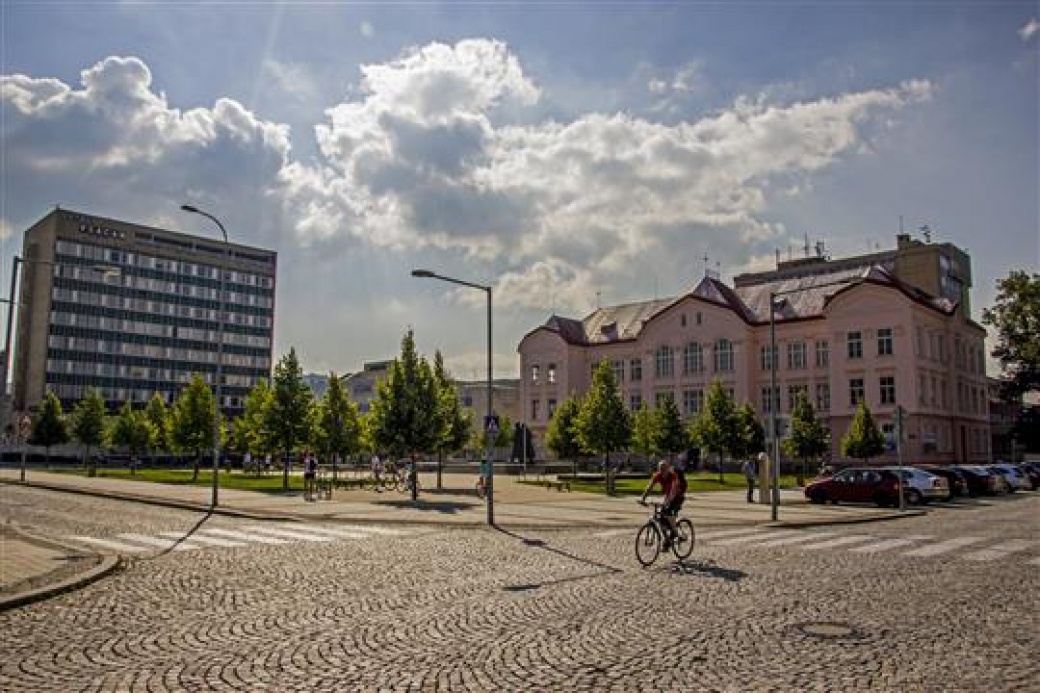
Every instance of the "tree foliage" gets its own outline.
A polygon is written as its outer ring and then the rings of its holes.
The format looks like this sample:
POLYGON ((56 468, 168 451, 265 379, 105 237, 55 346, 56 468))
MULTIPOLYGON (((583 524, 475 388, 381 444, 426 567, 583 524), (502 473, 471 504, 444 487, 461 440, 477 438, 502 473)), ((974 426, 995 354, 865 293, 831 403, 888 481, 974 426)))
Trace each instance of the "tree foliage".
POLYGON ((687 438, 684 429, 680 413, 674 399, 666 398, 655 408, 654 417, 656 423, 657 447, 659 451, 672 457, 686 449, 687 438))
POLYGON ((829 434, 827 428, 816 418, 814 409, 804 392, 799 392, 792 409, 790 421, 790 435, 784 442, 785 452, 792 457, 802 459, 810 459, 818 457, 826 453, 829 449, 829 434))
POLYGON ((146 451, 153 445, 155 437, 155 429, 144 410, 135 410, 128 401, 122 406, 111 430, 110 442, 114 447, 126 449, 131 458, 135 458, 146 451))
POLYGON ((233 444, 236 450, 260 457, 270 454, 276 450, 276 444, 269 425, 272 418, 271 409, 273 402, 273 393, 266 379, 260 379, 246 396, 243 407, 243 412, 236 420, 233 433, 233 444))
POLYGON ((841 442, 842 453, 846 456, 866 461, 883 453, 885 449, 885 443, 883 435, 875 423, 871 413, 865 402, 861 400, 849 428, 841 442))
POLYGON ((170 437, 170 417, 165 399, 156 391, 146 407, 145 414, 153 429, 153 435, 152 448, 158 450, 169 450, 171 446, 170 437))
POLYGON ((734 443, 730 451, 733 456, 738 459, 748 459, 765 450, 765 433, 762 425, 754 409, 750 404, 745 402, 735 413, 735 428, 734 443))
POLYGON ((376 397, 372 403, 370 413, 371 437, 376 447, 398 457, 413 453, 433 451, 438 442, 440 430, 436 413, 438 406, 438 395, 431 370, 427 361, 416 353, 413 331, 408 330, 402 339, 400 356, 392 363, 387 377, 379 382, 376 397))
POLYGON ((69 442, 70 436, 60 399, 52 392, 48 391, 35 418, 33 419, 31 433, 28 442, 33 445, 43 446, 49 450, 52 446, 61 445, 69 442))
POLYGON ((439 350, 435 352, 433 374, 438 402, 438 422, 439 432, 434 450, 442 455, 460 450, 466 446, 472 436, 472 419, 461 406, 456 386, 444 366, 442 356, 439 350))
POLYGON ((733 403, 721 382, 716 379, 710 386, 706 396, 704 405, 696 418, 691 421, 688 430, 691 441, 703 449, 718 456, 720 483, 723 477, 722 456, 733 450, 736 444, 738 429, 736 413, 733 403))
POLYGON ((213 444, 213 432, 215 408, 215 397, 201 375, 195 374, 176 400, 170 413, 170 438, 173 447, 177 452, 194 453, 193 472, 193 479, 197 479, 202 451, 213 444))
POLYGON ((290 348, 289 352, 279 359, 274 371, 272 399, 268 412, 266 426, 272 438, 275 448, 289 455, 307 442, 310 431, 309 406, 314 395, 303 379, 303 373, 294 348, 290 348))
POLYGON ((627 448, 631 435, 631 423, 616 382, 614 372, 609 362, 604 359, 594 371, 591 388, 583 400, 575 424, 577 435, 583 449, 594 454, 601 454, 609 457, 609 453, 627 448))
POLYGON ((344 458, 357 450, 360 436, 360 427, 359 416, 356 404, 348 399, 338 375, 330 373, 329 386, 321 401, 314 404, 316 412, 312 434, 314 447, 325 456, 337 456, 344 458))
POLYGON ((575 426, 581 407, 581 401, 572 395, 558 405, 549 423, 545 438, 545 445, 560 460, 572 460, 581 455, 583 451, 575 426))
POLYGON ((84 458, 91 476, 95 473, 95 469, 91 453, 93 448, 103 444, 105 432, 105 422, 106 408, 105 403, 97 389, 91 388, 86 392, 86 396, 75 405, 72 417, 72 433, 75 439, 85 447, 84 458))
POLYGON ((1005 396, 1012 401, 1027 392, 1040 391, 1040 322, 1040 274, 1028 274, 1024 271, 1013 271, 1005 278, 997 282, 998 293, 993 307, 984 311, 982 321, 996 329, 997 342, 992 354, 999 361, 1005 380, 1005 396))
POLYGON ((632 415, 632 447, 638 452, 644 455, 648 460, 662 452, 659 446, 660 437, 658 429, 659 421, 655 411, 650 409, 645 401, 632 415))

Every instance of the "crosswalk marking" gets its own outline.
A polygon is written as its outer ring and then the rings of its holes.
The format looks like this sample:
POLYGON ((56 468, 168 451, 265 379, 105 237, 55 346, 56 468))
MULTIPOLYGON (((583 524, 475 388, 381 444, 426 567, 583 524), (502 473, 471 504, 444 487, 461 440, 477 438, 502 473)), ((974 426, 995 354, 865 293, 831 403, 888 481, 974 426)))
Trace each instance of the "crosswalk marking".
POLYGON ((732 536, 743 534, 760 533, 762 530, 756 527, 744 527, 744 528, 710 531, 697 534, 698 539, 706 540, 719 537, 732 536))
POLYGON ((1028 561, 1027 560, 1027 564, 1032 565, 1036 565, 1040 566, 1040 557, 1037 557, 1033 559, 1028 561))
POLYGON ((1032 546, 1034 542, 1022 540, 1012 540, 978 551, 963 556, 964 560, 983 561, 989 561, 1005 557, 1013 553, 1021 551, 1032 546))
POLYGON ((71 536, 70 539, 77 542, 87 543, 122 552, 134 553, 149 550, 148 548, 108 539, 97 538, 85 536, 71 536))
POLYGON ((801 532, 793 536, 768 541, 755 545, 759 547, 770 547, 787 545, 807 542, 834 536, 835 532, 801 532))
POLYGON ((300 531, 296 531, 273 527, 269 527, 262 525, 248 525, 245 529, 255 532, 272 535, 276 537, 282 537, 299 540, 313 542, 330 542, 334 540, 331 537, 325 536, 318 536, 300 531))
POLYGON ((851 535, 847 536, 839 537, 818 543, 810 544, 799 547, 806 550, 818 550, 836 547, 854 543, 859 543, 876 538, 869 535, 851 535))
POLYGON ((321 525, 310 525, 302 524, 294 526, 310 529, 318 529, 328 531, 334 529, 338 532, 340 530, 391 536, 407 535, 408 531, 400 529, 364 524, 345 524, 337 523, 333 526, 328 527, 321 525))
MULTIPOLYGON (((191 542, 212 546, 216 546, 229 548, 245 546, 245 544, 240 542, 205 535, 198 531, 190 535, 191 542)), ((186 536, 184 532, 167 531, 157 533, 161 536, 177 539, 186 536)))
POLYGON ((138 533, 123 533, 118 535, 121 538, 134 542, 151 546, 162 549, 172 549, 176 551, 185 551, 200 548, 199 545, 188 542, 181 542, 171 539, 166 539, 138 533))
POLYGON ((355 539, 366 538, 370 537, 372 533, 363 532, 361 526, 356 529, 340 528, 339 526, 333 527, 329 527, 318 525, 304 525, 293 525, 294 529, 298 527, 304 531, 330 535, 336 537, 355 539))
POLYGON ((930 539, 930 536, 916 535, 899 538, 893 538, 862 546, 850 548, 849 551, 855 553, 877 553, 900 547, 909 545, 919 541, 930 539))
POLYGON ((909 551, 902 554, 906 556, 919 557, 939 555, 984 540, 982 537, 959 537, 909 551))
POLYGON ((783 537, 789 537, 795 534, 800 534, 795 530, 782 530, 755 534, 724 538, 717 540, 711 540, 712 545, 733 545, 771 539, 777 539, 783 537))
POLYGON ((603 531, 595 533, 593 536, 604 538, 609 537, 617 536, 622 534, 633 533, 638 530, 628 528, 622 529, 616 529, 603 531))
POLYGON ((276 545, 290 543, 285 539, 281 539, 268 536, 259 535, 230 530, 215 528, 209 528, 200 531, 210 535, 214 534, 248 542, 276 545))

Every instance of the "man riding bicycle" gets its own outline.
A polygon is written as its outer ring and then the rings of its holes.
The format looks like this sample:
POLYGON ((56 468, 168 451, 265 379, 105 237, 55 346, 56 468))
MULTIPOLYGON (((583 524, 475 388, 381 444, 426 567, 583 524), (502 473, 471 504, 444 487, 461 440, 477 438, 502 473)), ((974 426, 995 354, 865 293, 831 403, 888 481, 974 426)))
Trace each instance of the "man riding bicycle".
POLYGON ((658 470, 651 478, 640 500, 640 504, 645 504, 647 496, 655 485, 660 484, 664 498, 660 512, 661 516, 669 530, 669 536, 665 538, 665 550, 671 549, 671 538, 677 536, 676 519, 684 501, 687 484, 683 470, 679 468, 675 468, 666 460, 660 460, 658 470))

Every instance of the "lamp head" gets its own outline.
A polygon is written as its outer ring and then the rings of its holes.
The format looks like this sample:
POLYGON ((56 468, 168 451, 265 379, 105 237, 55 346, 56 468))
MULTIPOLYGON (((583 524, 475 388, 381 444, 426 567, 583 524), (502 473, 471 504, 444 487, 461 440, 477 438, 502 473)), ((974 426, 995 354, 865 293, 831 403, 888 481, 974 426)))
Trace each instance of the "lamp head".
POLYGON ((432 278, 436 276, 435 273, 429 270, 421 269, 415 269, 411 271, 411 276, 419 278, 432 278))
POLYGON ((200 211, 195 207, 188 204, 182 204, 180 208, 184 211, 192 213, 197 213, 200 211))

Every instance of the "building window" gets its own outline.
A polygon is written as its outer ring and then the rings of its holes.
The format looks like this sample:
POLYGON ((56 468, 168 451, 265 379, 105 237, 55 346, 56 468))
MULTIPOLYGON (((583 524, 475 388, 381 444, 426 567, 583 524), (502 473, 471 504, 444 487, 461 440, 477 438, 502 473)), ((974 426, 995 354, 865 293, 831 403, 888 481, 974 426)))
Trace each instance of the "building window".
POLYGON ((672 377, 674 373, 673 366, 673 351, 671 347, 666 345, 662 345, 655 351, 655 374, 656 378, 665 378, 672 377))
POLYGON ((947 391, 947 384, 944 379, 940 381, 940 404, 941 408, 945 410, 948 406, 947 391))
POLYGON ((860 378, 849 379, 850 404, 854 409, 864 397, 864 380, 860 378))
POLYGON ((714 352, 715 372, 731 372, 733 369, 733 354, 732 343, 726 339, 720 339, 715 344, 714 352))
POLYGON ((819 340, 815 342, 816 360, 816 366, 821 368, 829 366, 829 342, 826 340, 819 340))
POLYGON ((702 315, 699 311, 696 314, 696 324, 701 326, 702 322, 702 315))
POLYGON ((552 418, 555 412, 557 405, 557 399, 547 399, 547 416, 550 420, 552 418))
POLYGON ((796 400, 798 399, 799 395, 807 397, 807 386, 803 385, 792 385, 788 387, 788 409, 792 411, 794 410, 796 400))
POLYGON ((670 391, 664 391, 655 393, 655 407, 660 407, 667 401, 674 401, 674 393, 670 391))
POLYGON ((641 394, 637 393, 630 394, 629 402, 630 410, 634 411, 641 408, 642 402, 641 394))
POLYGON ((613 371, 616 383, 620 385, 624 382, 624 361, 611 361, 611 367, 613 371))
POLYGON ((540 370, 538 365, 531 365, 531 382, 538 385, 539 379, 539 372, 540 370))
POLYGON ((830 405, 830 392, 829 383, 826 382, 822 383, 817 383, 815 388, 816 394, 816 409, 820 411, 829 411, 830 405))
POLYGON ((882 405, 888 405, 895 404, 896 400, 895 384, 895 380, 894 376, 882 376, 879 381, 880 385, 880 400, 882 405))
POLYGON ((945 336, 941 334, 937 336, 937 343, 938 359, 941 363, 945 362, 945 336))
POLYGON ((642 366, 641 359, 631 359, 629 364, 630 376, 630 380, 633 382, 641 381, 642 377, 642 366))
POLYGON ((695 342, 691 342, 684 347, 684 374, 688 375, 701 372, 703 369, 703 355, 701 345, 695 342))
POLYGON ((538 399, 533 399, 531 402, 531 420, 536 422, 539 418, 539 414, 540 402, 538 399))
POLYGON ((689 416, 697 414, 703 406, 703 391, 700 389, 693 389, 683 391, 683 412, 685 416, 689 416))
POLYGON ((778 413, 780 408, 779 396, 780 388, 773 389, 769 386, 763 386, 761 389, 761 409, 763 413, 772 412, 774 405, 778 413), (771 397, 771 392, 773 396, 771 397))
POLYGON ((760 360, 761 370, 768 371, 772 370, 772 365, 777 355, 777 348, 770 348, 770 345, 763 345, 760 349, 760 360))
POLYGON ((556 383, 556 364, 549 364, 547 368, 547 379, 549 383, 556 383))
POLYGON ((862 350, 862 333, 858 331, 847 332, 847 355, 848 359, 861 359, 863 355, 862 350))
POLYGON ((680 322, 682 327, 686 327, 687 323, 686 316, 685 314, 682 314, 680 318, 680 322))
POLYGON ((799 341, 788 344, 787 357, 788 355, 788 368, 794 370, 804 369, 806 366, 806 346, 804 342, 799 341))
POLYGON ((889 356, 893 354, 893 332, 892 328, 880 328, 877 333, 877 352, 878 356, 889 356))

